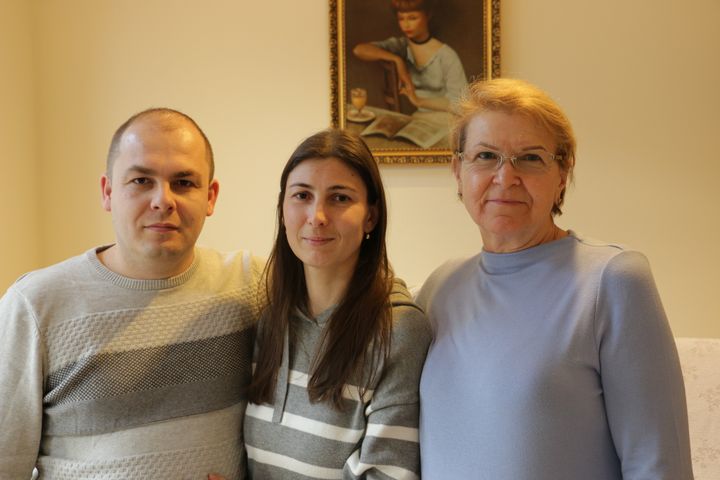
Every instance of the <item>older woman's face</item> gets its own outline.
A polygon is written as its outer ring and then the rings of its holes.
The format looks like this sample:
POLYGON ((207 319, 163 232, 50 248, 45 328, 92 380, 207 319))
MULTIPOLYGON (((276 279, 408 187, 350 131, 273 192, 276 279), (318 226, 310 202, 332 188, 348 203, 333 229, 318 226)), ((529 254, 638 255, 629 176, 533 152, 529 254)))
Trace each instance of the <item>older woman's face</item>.
POLYGON ((565 184, 567 175, 551 157, 556 151, 557 145, 552 135, 527 116, 496 111, 489 111, 475 116, 467 125, 465 143, 463 147, 463 160, 454 159, 453 169, 464 204, 471 217, 480 228, 485 250, 497 252, 507 252, 521 250, 542 243, 556 231, 550 212, 565 184), (543 159, 546 167, 520 171, 506 159, 499 168, 490 168, 472 160, 491 157, 499 153, 507 157, 529 154, 528 160, 543 159))

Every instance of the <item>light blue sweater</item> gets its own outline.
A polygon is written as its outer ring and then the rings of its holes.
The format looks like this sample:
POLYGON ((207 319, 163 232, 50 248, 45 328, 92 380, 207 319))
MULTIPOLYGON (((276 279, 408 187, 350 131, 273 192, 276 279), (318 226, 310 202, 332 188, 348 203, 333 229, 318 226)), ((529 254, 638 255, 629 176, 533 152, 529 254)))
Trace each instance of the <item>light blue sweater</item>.
POLYGON ((482 253, 467 260, 447 263, 431 275, 417 299, 428 315, 434 328, 434 337, 423 372, 421 386, 421 454, 423 479, 556 480, 601 480, 628 479, 679 480, 692 479, 684 389, 676 349, 646 258, 642 254, 616 246, 584 239, 572 233, 567 238, 511 254, 482 253))

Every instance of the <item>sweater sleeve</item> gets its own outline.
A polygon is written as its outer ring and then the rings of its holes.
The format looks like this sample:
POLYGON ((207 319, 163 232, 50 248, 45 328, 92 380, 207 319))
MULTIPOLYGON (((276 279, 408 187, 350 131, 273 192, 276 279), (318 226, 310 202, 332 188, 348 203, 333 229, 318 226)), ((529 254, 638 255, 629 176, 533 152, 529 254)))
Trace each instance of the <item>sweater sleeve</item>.
POLYGON ((659 480, 684 480, 693 478, 690 456, 687 412, 683 382, 676 347, 646 257, 636 252, 623 252, 610 260, 603 272, 597 302, 596 322, 602 384, 609 425, 617 454, 621 462, 623 478, 629 480, 653 478, 659 480))
POLYGON ((391 37, 381 41, 376 41, 370 42, 374 45, 378 47, 388 51, 405 59, 407 55, 406 51, 407 47, 401 39, 397 37, 391 37))
POLYGON ((431 338, 431 331, 425 315, 415 306, 399 306, 392 311, 395 316, 390 354, 384 369, 383 374, 374 391, 372 399, 366 409, 367 425, 364 436, 357 449, 346 462, 343 472, 343 479, 418 479, 420 466, 418 432, 419 406, 419 383, 423 364, 431 338))
POLYGON ((12 286, 0 301, 0 478, 30 479, 37 459, 42 430, 43 402, 43 348, 35 317, 21 293, 12 286))
POLYGON ((446 97, 452 102, 457 102, 460 98, 467 85, 467 80, 461 60, 455 51, 448 47, 447 53, 440 58, 442 64, 443 78, 446 90, 446 97))

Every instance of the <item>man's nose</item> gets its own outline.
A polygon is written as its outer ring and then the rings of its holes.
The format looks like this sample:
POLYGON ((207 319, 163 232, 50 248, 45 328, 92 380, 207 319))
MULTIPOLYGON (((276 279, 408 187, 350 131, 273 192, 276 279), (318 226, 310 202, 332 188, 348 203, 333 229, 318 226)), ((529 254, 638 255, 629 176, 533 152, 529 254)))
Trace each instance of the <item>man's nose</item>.
POLYGON ((175 209, 175 198, 170 184, 166 182, 159 182, 153 192, 151 203, 152 210, 167 211, 175 209))

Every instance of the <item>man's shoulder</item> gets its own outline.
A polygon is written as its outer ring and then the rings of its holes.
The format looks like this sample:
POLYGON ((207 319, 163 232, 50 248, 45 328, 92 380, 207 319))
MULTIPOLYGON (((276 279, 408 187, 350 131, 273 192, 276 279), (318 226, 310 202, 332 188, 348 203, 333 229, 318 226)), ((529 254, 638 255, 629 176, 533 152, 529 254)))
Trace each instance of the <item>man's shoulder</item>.
POLYGON ((196 251, 201 260, 203 267, 212 269, 214 268, 228 270, 229 269, 233 270, 238 269, 246 271, 259 270, 263 270, 265 263, 265 259, 254 254, 249 251, 240 249, 231 251, 224 251, 202 246, 197 246, 196 251))
POLYGON ((196 281, 205 279, 213 285, 224 284, 226 289, 231 286, 240 287, 256 286, 260 280, 266 262, 264 258, 257 256, 246 250, 222 251, 205 247, 196 247, 196 253, 200 260, 200 268, 199 275, 196 281))
POLYGON ((220 266, 232 266, 236 265, 246 268, 250 268, 254 266, 264 266, 265 261, 260 257, 255 255, 250 251, 241 249, 229 251, 225 251, 203 246, 196 246, 196 252, 201 258, 203 262, 209 265, 220 266))
POLYGON ((80 254, 66 259, 62 261, 21 275, 15 282, 12 287, 23 292, 30 292, 35 290, 44 291, 73 283, 78 279, 83 278, 87 279, 93 277, 93 271, 89 256, 94 254, 95 248, 80 254))

